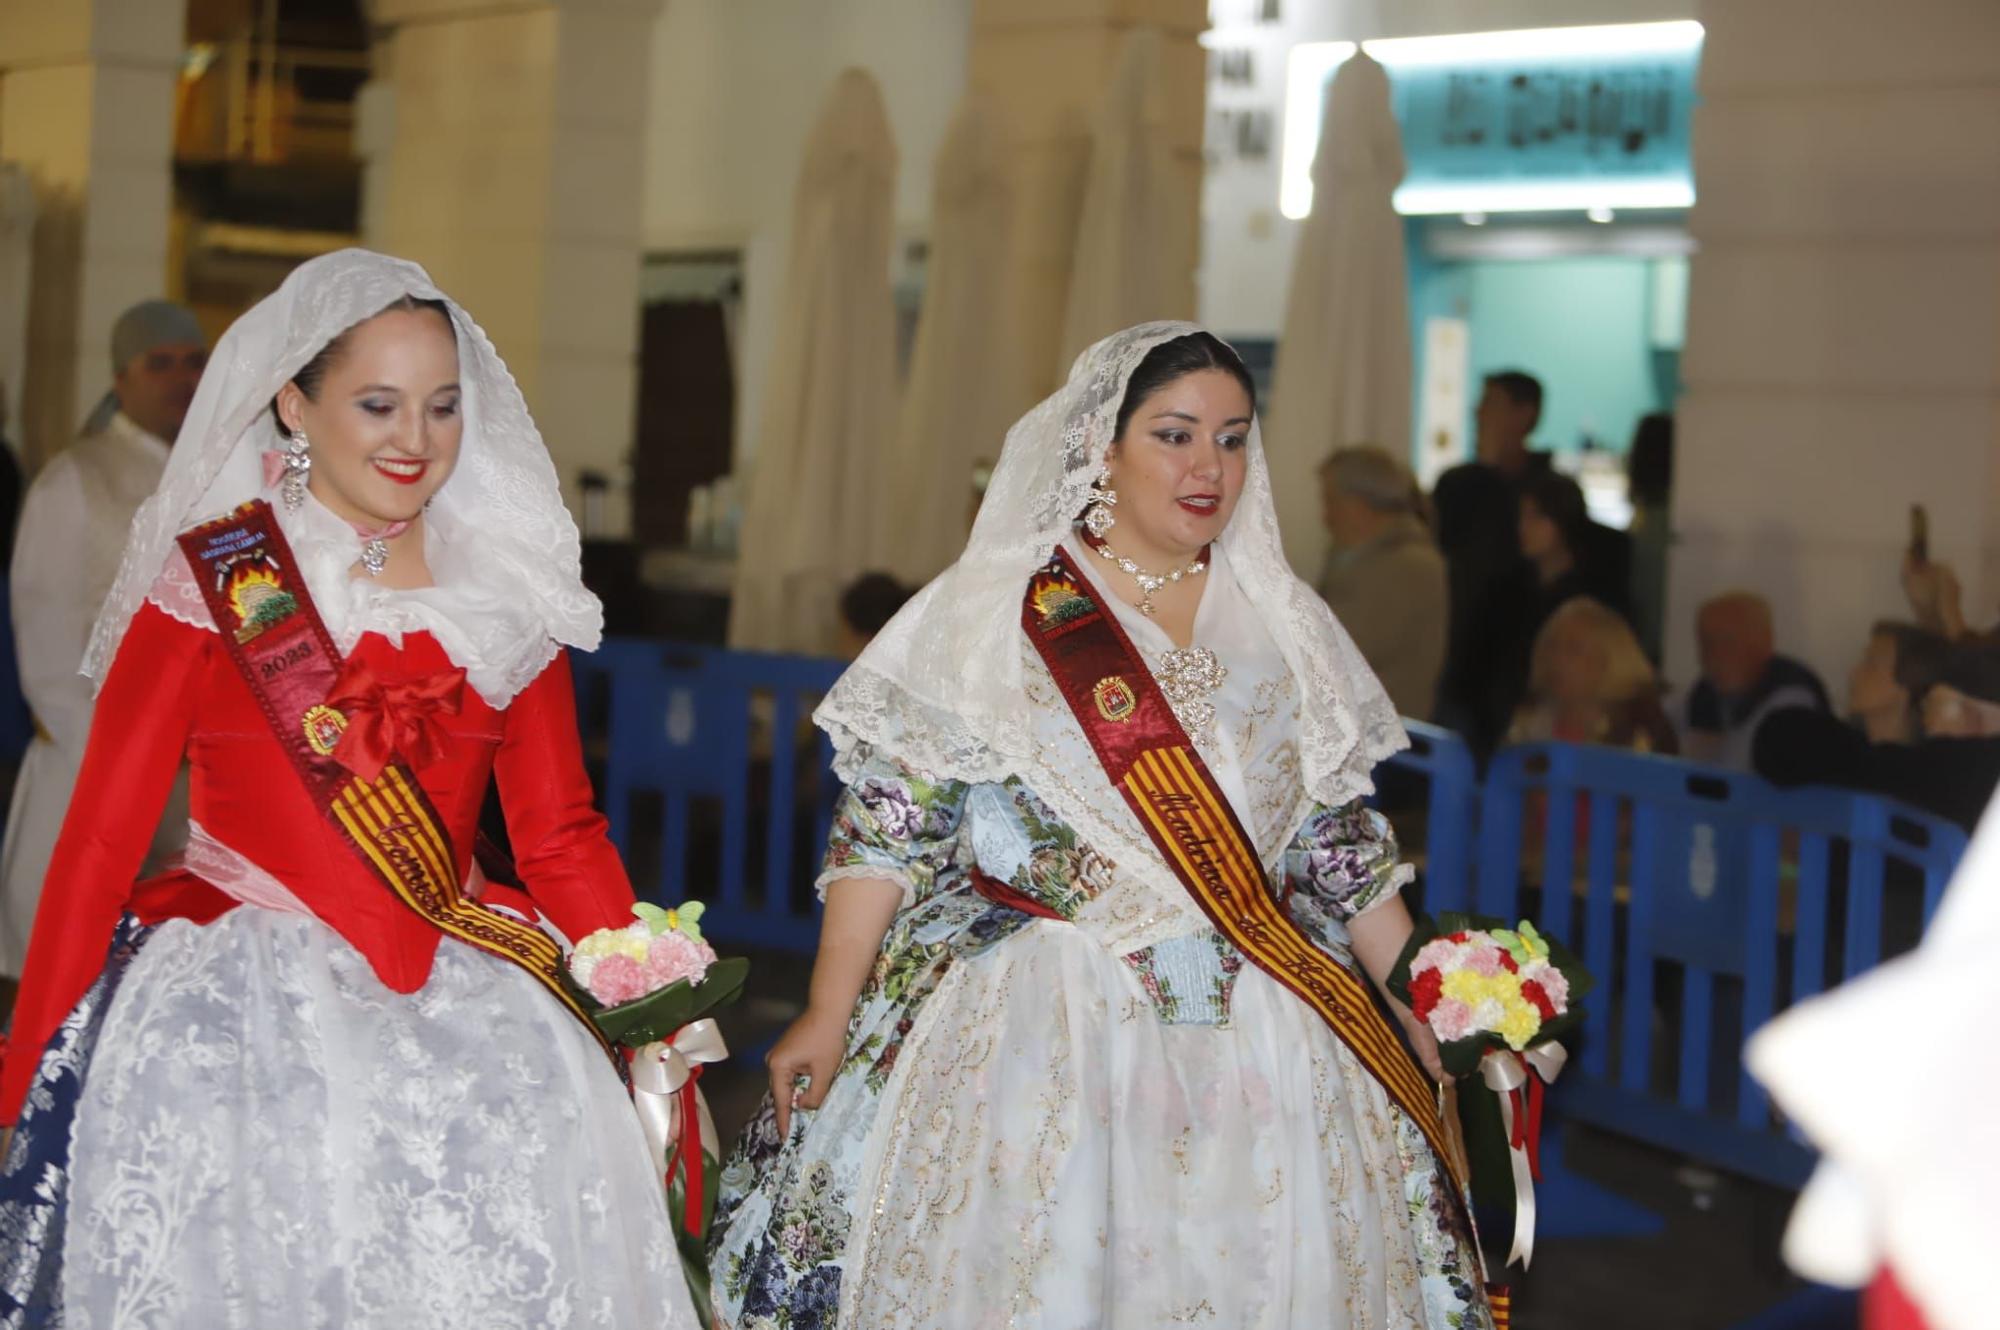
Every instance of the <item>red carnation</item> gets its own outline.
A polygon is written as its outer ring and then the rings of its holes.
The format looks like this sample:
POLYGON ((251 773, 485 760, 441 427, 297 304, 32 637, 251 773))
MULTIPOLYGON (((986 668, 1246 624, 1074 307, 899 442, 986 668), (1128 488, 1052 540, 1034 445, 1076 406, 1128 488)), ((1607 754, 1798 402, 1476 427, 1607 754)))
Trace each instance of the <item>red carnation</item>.
POLYGON ((1412 1011, 1419 1020, 1426 1020, 1441 998, 1442 974, 1436 969, 1430 969, 1415 977, 1411 985, 1412 1011))
POLYGON ((1526 980, 1521 986, 1522 997, 1538 1009, 1544 1021, 1553 1020, 1558 1014, 1554 1004, 1537 980, 1526 980))
POLYGON ((1511 973, 1518 973, 1518 965, 1511 955, 1503 949, 1499 954, 1499 962, 1504 969, 1511 973))

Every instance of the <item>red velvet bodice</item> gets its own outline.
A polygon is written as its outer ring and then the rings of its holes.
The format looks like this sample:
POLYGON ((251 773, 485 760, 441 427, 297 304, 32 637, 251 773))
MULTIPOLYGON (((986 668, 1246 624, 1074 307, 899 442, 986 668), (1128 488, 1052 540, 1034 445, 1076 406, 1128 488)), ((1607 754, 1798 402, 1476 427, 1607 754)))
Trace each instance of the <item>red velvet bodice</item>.
MULTIPOLYGON (((0 1121, 13 1121, 44 1045, 101 970, 116 921, 133 899, 135 878, 184 755, 190 765, 191 816, 215 838, 263 868, 364 956, 389 988, 408 993, 424 985, 442 934, 394 897, 312 802, 216 633, 182 624, 148 603, 136 617, 101 691, 78 784, 45 882, 0 1079, 0 1121)), ((538 907, 570 938, 629 921, 633 890, 592 799, 579 745, 568 657, 562 655, 501 712, 466 687, 458 715, 439 715, 446 736, 440 754, 415 772, 449 832, 462 875, 468 867, 488 780, 497 779, 520 878, 538 907)), ((365 636, 352 652, 386 681, 424 676, 454 668, 440 645, 421 633, 407 635, 400 650, 379 636, 365 636)))

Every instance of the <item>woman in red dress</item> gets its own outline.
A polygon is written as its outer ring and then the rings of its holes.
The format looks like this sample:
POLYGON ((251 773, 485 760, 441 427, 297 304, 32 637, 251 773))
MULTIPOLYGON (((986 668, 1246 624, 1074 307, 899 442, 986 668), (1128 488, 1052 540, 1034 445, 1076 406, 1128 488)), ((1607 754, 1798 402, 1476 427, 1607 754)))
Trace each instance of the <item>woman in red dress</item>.
POLYGON ((17 1124, 0 1181, 0 1311, 11 1325, 693 1327, 661 1188, 615 1066, 541 973, 505 950, 556 956, 535 922, 571 937, 628 921, 633 892, 591 800, 578 746, 566 647, 594 648, 602 611, 579 581, 579 539, 519 390, 480 329, 412 264, 347 250, 306 264, 227 333, 210 364, 159 490, 141 511, 83 667, 102 688, 83 772, 46 882, 0 1082, 0 1121, 17 1124), (338 820, 326 789, 374 790, 397 771, 436 848, 426 864, 373 858, 366 839, 338 820), (484 793, 497 780, 525 891, 460 903, 484 793), (134 887, 151 829, 181 763, 191 767, 190 849, 183 871, 134 887), (287 668, 309 668, 310 644, 257 658, 255 637, 278 623, 303 644, 314 613, 331 686, 303 716, 282 706, 287 668), (233 534, 177 544, 178 532, 226 514, 233 534), (410 881, 444 893, 455 908, 396 888, 410 881), (256 521, 269 538, 245 563, 256 521))

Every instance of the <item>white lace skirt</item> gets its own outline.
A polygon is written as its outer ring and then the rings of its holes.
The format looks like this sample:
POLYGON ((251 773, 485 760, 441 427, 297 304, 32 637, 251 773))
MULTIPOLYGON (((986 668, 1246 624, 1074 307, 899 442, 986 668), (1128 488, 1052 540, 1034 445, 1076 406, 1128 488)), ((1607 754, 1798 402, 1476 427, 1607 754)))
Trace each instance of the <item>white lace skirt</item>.
POLYGON ((1254 968, 1239 975, 1228 1026, 1161 1024, 1128 968, 1072 925, 1045 922, 953 968, 927 1002, 899 1057, 863 1160, 840 1288, 840 1330, 997 1330, 1012 1326, 1153 1330, 1185 1324, 1223 1330, 1485 1330, 1491 1323, 1460 1252, 1446 1235, 1429 1156, 1416 1129, 1390 1110, 1381 1088, 1306 1006, 1254 968))
POLYGON ((529 977, 497 959, 447 940, 423 989, 404 996, 384 987, 358 952, 313 918, 244 907, 205 927, 168 922, 144 944, 116 992, 78 1105, 62 1290, 69 1330, 393 1327, 543 1330, 547 1327, 694 1328, 663 1197, 623 1087, 587 1033, 529 977))

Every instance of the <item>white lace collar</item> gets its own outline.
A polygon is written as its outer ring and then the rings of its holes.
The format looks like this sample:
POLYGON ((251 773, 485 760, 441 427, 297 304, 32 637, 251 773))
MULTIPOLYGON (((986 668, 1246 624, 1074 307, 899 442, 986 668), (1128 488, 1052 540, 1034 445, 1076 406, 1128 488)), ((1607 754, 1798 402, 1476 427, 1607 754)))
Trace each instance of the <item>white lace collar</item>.
MULTIPOLYGON (((453 530, 454 518, 440 509, 425 517, 425 553, 436 582, 432 587, 409 590, 387 588, 351 573, 361 554, 362 540, 350 526, 309 495, 299 512, 286 512, 274 494, 267 493, 325 624, 341 652, 350 652, 364 635, 374 632, 400 648, 407 633, 428 632, 467 675, 467 681, 492 708, 503 709, 552 662, 559 648, 499 565, 477 557, 476 542, 453 530)), ((214 626, 184 555, 176 548, 147 599, 178 620, 208 630, 214 626)))

